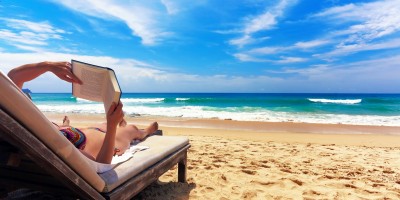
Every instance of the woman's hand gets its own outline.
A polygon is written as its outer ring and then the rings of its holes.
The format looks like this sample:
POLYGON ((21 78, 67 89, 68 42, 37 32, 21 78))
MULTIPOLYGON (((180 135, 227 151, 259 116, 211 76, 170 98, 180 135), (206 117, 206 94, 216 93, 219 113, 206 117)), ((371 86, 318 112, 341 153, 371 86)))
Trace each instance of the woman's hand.
POLYGON ((123 105, 122 102, 119 102, 117 106, 116 103, 113 102, 109 109, 107 113, 107 126, 110 126, 108 125, 115 127, 123 120, 124 114, 122 110, 123 105))
POLYGON ((71 64, 68 62, 43 62, 42 64, 46 66, 49 70, 61 79, 68 82, 82 84, 82 82, 77 76, 72 73, 71 64))

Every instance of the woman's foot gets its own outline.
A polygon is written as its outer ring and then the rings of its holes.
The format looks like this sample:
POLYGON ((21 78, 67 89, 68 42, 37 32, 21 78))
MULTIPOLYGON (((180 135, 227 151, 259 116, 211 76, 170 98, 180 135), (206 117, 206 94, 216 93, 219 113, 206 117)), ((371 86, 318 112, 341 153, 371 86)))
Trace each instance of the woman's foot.
POLYGON ((69 116, 64 116, 63 121, 62 127, 63 126, 70 126, 70 121, 68 117, 69 116))
POLYGON ((158 130, 158 123, 156 122, 151 123, 145 130, 144 128, 144 130, 146 134, 147 135, 151 134, 158 130))

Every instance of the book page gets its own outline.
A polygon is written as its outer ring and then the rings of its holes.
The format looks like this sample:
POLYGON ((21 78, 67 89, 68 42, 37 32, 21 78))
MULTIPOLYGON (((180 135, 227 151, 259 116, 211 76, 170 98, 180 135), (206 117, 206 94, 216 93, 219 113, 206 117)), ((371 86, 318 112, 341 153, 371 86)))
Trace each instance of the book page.
POLYGON ((107 112, 113 101, 114 102, 118 104, 120 97, 121 92, 117 81, 115 76, 114 72, 110 70, 107 82, 108 81, 105 92, 104 99, 104 105, 106 112, 107 112))
MULTIPOLYGON (((107 79, 108 83, 105 91, 104 102, 104 107, 106 112, 108 112, 109 109, 111 105, 114 100, 115 91, 113 87, 110 79, 107 79)), ((114 102, 117 103, 119 102, 114 102)))
POLYGON ((102 102, 103 100, 103 95, 107 82, 105 79, 108 74, 106 70, 99 68, 99 69, 87 67, 80 63, 74 63, 73 72, 83 83, 82 85, 77 84, 73 83, 73 95, 77 97, 93 101, 102 102))
POLYGON ((118 103, 121 95, 121 90, 119 86, 118 81, 113 70, 112 69, 94 65, 72 60, 72 72, 84 83, 81 85, 73 83, 73 95, 77 97, 93 101, 102 102, 104 103, 105 113, 107 113, 112 102, 118 103))
POLYGON ((104 83, 105 74, 103 73, 99 73, 91 71, 84 69, 82 69, 82 82, 84 83, 82 88, 81 89, 81 93, 82 93, 91 98, 95 98, 96 99, 102 96, 102 91, 104 83))

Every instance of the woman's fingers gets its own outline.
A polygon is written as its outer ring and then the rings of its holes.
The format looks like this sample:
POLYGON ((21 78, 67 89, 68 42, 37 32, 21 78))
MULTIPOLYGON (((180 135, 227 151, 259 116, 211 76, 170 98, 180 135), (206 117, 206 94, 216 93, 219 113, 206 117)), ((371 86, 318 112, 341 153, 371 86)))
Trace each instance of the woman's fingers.
POLYGON ((123 105, 122 102, 119 102, 117 108, 116 107, 117 116, 121 118, 121 121, 124 116, 124 114, 122 110, 123 105))
POLYGON ((123 118, 124 114, 122 110, 123 105, 122 102, 119 102, 118 105, 114 102, 113 102, 109 109, 107 113, 109 115, 115 115, 119 117, 122 116, 123 118))
POLYGON ((122 111, 122 109, 123 105, 121 101, 119 101, 118 104, 118 109, 122 111))
POLYGON ((116 109, 116 104, 113 102, 110 107, 107 113, 107 115, 112 115, 116 109))
POLYGON ((83 82, 74 74, 70 71, 68 71, 66 72, 68 77, 70 78, 70 82, 76 83, 79 84, 83 84, 83 82))
POLYGON ((51 65, 52 70, 51 71, 61 79, 65 81, 73 83, 82 84, 82 82, 76 75, 72 73, 71 64, 68 62, 50 62, 47 64, 51 65))
POLYGON ((71 82, 71 79, 69 77, 56 74, 59 78, 65 81, 70 82, 71 82))
POLYGON ((78 83, 78 84, 82 84, 82 82, 76 75, 72 73, 72 67, 71 69, 70 63, 66 62, 60 66, 62 66, 62 73, 63 73, 69 78, 69 82, 78 83))

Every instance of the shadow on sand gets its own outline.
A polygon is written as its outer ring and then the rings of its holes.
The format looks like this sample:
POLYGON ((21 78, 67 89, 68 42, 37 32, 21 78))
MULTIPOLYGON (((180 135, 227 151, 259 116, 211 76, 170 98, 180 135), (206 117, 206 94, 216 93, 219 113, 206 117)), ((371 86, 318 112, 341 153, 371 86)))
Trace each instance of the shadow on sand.
MULTIPOLYGON (((195 183, 166 182, 156 181, 150 185, 133 198, 133 200, 140 200, 144 199, 149 200, 185 200, 189 199, 189 195, 191 191, 196 187, 195 183)), ((56 200, 75 200, 76 198, 65 196, 61 194, 57 195, 57 194, 43 192, 34 190, 26 189, 18 189, 8 193, 4 190, 0 189, 0 199, 11 200, 24 200, 28 199, 41 200, 49 200, 47 199, 56 200)))
POLYGON ((149 199, 160 200, 185 200, 189 199, 189 195, 191 191, 192 190, 196 187, 196 183, 190 183, 170 182, 166 182, 156 181, 150 185, 136 196, 132 199, 135 200, 149 199))

